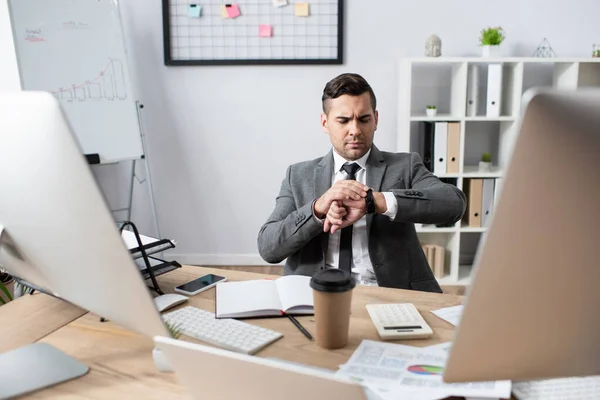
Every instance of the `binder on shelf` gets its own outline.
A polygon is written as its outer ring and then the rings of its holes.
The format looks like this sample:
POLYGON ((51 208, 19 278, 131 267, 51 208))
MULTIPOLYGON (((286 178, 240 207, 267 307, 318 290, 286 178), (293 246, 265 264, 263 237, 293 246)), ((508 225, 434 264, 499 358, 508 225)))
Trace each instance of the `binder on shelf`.
POLYGON ((448 122, 436 122, 434 130, 434 150, 433 159, 434 157, 433 166, 434 170, 433 173, 437 175, 442 175, 446 174, 447 163, 446 159, 447 155, 447 140, 448 122))
POLYGON ((488 227, 490 222, 493 210, 494 200, 494 179, 483 179, 482 192, 482 227, 488 227))
POLYGON ((459 170, 459 166, 460 160, 459 156, 460 154, 460 122, 449 122, 447 130, 447 149, 446 172, 450 174, 458 174, 459 170))
POLYGON ((425 167, 431 172, 433 172, 433 163, 434 141, 434 124, 429 122, 424 122, 423 144, 422 153, 422 160, 425 167))
POLYGON ((489 64, 488 67, 487 95, 486 108, 486 117, 499 117, 500 115, 502 88, 502 64, 489 64))
POLYGON ((464 216, 466 224, 470 227, 476 228, 480 228, 482 219, 481 220, 482 205, 483 179, 465 179, 465 194, 467 198, 467 209, 464 216))
POLYGON ((479 92, 479 65, 469 65, 468 78, 467 101, 467 116, 473 117, 477 115, 479 92))
POLYGON ((495 182, 494 193, 494 208, 497 203, 501 190, 503 181, 502 178, 496 178, 495 182))
POLYGON ((426 244, 422 244, 422 248, 431 269, 435 278, 440 279, 444 277, 445 248, 439 245, 426 244))

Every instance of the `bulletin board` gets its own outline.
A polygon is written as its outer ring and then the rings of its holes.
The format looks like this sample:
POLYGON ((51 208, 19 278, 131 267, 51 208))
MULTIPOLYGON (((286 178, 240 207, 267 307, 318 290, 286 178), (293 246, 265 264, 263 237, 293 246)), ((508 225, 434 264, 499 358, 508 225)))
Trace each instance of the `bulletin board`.
POLYGON ((163 0, 164 62, 170 66, 201 65, 319 64, 343 64, 343 21, 344 7, 343 0, 238 0, 234 2, 219 0, 163 0))

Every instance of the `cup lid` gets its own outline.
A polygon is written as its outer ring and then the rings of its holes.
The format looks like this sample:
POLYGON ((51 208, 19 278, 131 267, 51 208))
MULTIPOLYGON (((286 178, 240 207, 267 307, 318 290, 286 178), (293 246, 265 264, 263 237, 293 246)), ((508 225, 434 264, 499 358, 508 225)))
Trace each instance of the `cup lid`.
POLYGON ((344 292, 354 288, 355 286, 355 281, 351 274, 345 271, 335 268, 332 268, 319 271, 311 277, 310 285, 313 289, 324 292, 344 292))

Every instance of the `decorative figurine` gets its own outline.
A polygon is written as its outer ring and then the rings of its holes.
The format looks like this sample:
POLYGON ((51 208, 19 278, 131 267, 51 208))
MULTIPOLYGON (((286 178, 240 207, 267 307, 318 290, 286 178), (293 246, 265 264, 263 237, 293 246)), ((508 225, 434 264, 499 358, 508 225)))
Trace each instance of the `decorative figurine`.
POLYGON ((533 57, 537 57, 546 58, 556 57, 556 55, 553 50, 550 44, 546 38, 544 38, 533 54, 533 57))
POLYGON ((427 40, 425 46, 425 53, 427 57, 437 57, 441 56, 441 45, 442 47, 441 39, 436 35, 431 35, 427 40))

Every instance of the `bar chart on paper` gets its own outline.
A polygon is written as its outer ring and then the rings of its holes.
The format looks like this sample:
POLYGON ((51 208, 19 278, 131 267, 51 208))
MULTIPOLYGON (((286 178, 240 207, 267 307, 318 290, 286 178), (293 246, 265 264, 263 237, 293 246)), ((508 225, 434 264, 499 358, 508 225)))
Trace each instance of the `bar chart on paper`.
POLYGON ((22 90, 49 92, 57 99, 77 138, 84 154, 97 154, 102 163, 142 158, 143 150, 136 99, 133 93, 118 3, 112 0, 9 0, 9 7, 22 90))

